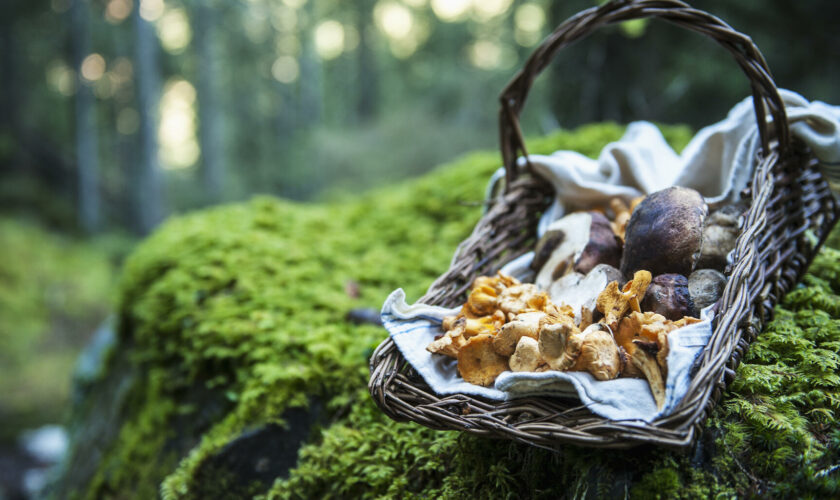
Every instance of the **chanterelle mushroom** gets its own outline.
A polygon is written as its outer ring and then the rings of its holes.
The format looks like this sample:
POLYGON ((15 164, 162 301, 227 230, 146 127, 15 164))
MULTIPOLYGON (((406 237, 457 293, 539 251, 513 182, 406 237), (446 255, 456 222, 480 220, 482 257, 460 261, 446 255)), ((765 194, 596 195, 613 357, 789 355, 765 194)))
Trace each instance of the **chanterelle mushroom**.
POLYGON ((538 342, 541 356, 547 363, 550 368, 554 370, 567 370, 571 368, 580 354, 581 344, 581 333, 572 322, 564 322, 545 325, 541 328, 538 342))
POLYGON ((615 378, 620 374, 621 362, 618 347, 612 335, 605 325, 597 323, 589 326, 580 334, 581 342, 580 353, 573 367, 573 371, 587 371, 598 380, 610 380, 615 378))
POLYGON ((511 321, 503 325, 497 334, 493 339, 493 347, 498 354, 505 356, 511 356, 514 352, 518 343, 522 337, 529 337, 535 340, 538 338, 541 324, 546 320, 547 316, 544 312, 539 311, 520 313, 511 321))
POLYGON ((616 342, 625 352, 627 356, 624 370, 622 374, 626 376, 638 376, 643 375, 648 381, 653 395, 659 409, 664 405, 665 397, 664 377, 667 372, 666 358, 668 350, 667 333, 677 328, 675 324, 659 314, 649 312, 643 313, 633 312, 622 320, 615 338, 616 342), (660 358, 663 349, 665 351, 660 358))
POLYGON ((498 307, 504 312, 510 314, 518 314, 529 309, 533 308, 530 303, 535 300, 540 300, 541 293, 535 285, 531 284, 522 284, 509 287, 503 290, 500 294, 498 300, 498 307))
POLYGON ((515 372, 532 372, 545 362, 540 355, 538 341, 531 337, 526 336, 520 338, 517 344, 514 352, 509 359, 509 365, 511 370, 515 372))
POLYGON ((630 310, 640 312, 641 310, 639 302, 643 299, 651 280, 651 273, 645 270, 640 270, 634 273, 633 280, 627 282, 620 291, 616 281, 611 282, 598 297, 596 304, 597 309, 604 314, 603 322, 615 331, 621 318, 630 310))
POLYGON ((457 366, 460 374, 464 380, 470 383, 483 386, 488 386, 492 385, 497 376, 508 369, 507 358, 496 353, 492 346, 492 335, 482 334, 471 338, 459 351, 457 356, 458 362, 457 366))

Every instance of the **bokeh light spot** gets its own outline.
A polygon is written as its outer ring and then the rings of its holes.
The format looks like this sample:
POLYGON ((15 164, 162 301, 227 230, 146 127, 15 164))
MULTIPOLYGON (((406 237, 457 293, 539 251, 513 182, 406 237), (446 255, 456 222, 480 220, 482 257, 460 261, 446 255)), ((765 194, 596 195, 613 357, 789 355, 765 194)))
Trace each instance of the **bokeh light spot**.
POLYGON ((172 54, 182 53, 192 39, 192 33, 188 17, 185 10, 181 8, 176 8, 167 11, 160 20, 157 25, 158 36, 160 37, 162 47, 168 52, 172 54))
POLYGON ((499 16, 507 12, 512 4, 512 0, 473 0, 473 9, 478 19, 482 21, 486 21, 499 16))
POLYGON ((181 169, 193 166, 198 159, 200 151, 196 137, 196 124, 195 105, 196 93, 194 87, 184 79, 174 79, 167 83, 162 96, 160 106, 161 115, 158 136, 160 147, 159 153, 162 166, 168 169, 181 169))
POLYGON ((379 2, 374 9, 374 19, 377 26, 385 35, 394 40, 400 40, 408 37, 411 32, 414 25, 414 19, 412 14, 409 9, 404 6, 394 2, 379 2))
POLYGON ((65 96, 69 96, 75 94, 75 71, 66 65, 63 61, 55 60, 48 65, 46 72, 46 78, 49 85, 56 91, 65 96))
POLYGON ((479 40, 472 44, 469 50, 469 58, 472 64, 477 67, 483 69, 493 69, 499 67, 502 59, 502 51, 500 46, 494 42, 486 40, 479 40))
POLYGON ((320 57, 327 60, 333 59, 339 56, 343 52, 345 39, 344 28, 340 22, 333 20, 325 20, 318 25, 315 30, 315 47, 320 57))
POLYGON ((105 20, 112 24, 118 24, 125 20, 130 15, 132 8, 132 0, 110 0, 107 4, 105 10, 105 20))
POLYGON ((160 18, 164 14, 165 6, 163 0, 140 0, 139 12, 141 17, 148 21, 153 22, 160 18))
POLYGON ((443 21, 448 22, 454 22, 462 20, 466 17, 473 1, 469 0, 431 0, 431 7, 436 16, 443 21))
POLYGON ((103 76, 106 69, 106 63, 103 57, 97 53, 92 53, 83 59, 81 66, 81 74, 84 79, 91 82, 99 80, 103 76))
POLYGON ((545 23, 545 14, 543 8, 534 3, 525 3, 518 7, 516 10, 514 18, 516 28, 523 31, 530 32, 539 32, 543 27, 545 23))
POLYGON ((272 76, 278 81, 282 83, 291 83, 297 80, 299 73, 299 65, 296 59, 290 56, 280 56, 273 62, 271 70, 272 76))

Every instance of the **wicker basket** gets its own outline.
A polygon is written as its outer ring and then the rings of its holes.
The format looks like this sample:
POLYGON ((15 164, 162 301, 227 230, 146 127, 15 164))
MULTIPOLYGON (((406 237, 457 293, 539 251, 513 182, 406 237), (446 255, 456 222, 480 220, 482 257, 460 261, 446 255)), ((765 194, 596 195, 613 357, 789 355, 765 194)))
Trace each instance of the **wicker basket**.
POLYGON ((637 421, 614 421, 592 414, 575 399, 541 396, 501 402, 465 395, 437 396, 406 361, 389 337, 377 348, 371 359, 370 392, 381 409, 394 420, 416 422, 435 429, 457 429, 480 435, 506 438, 553 450, 566 443, 598 447, 622 448, 647 443, 678 447, 690 445, 699 435, 703 423, 729 382, 748 346, 772 316, 774 306, 797 281, 838 218, 838 206, 809 149, 791 137, 785 111, 767 65, 752 40, 715 17, 676 0, 615 1, 577 14, 558 27, 536 50, 501 94, 500 125, 501 152, 506 170, 505 191, 478 222, 471 236, 459 245, 450 269, 434 282, 420 303, 452 307, 464 302, 467 290, 475 276, 495 273, 503 264, 532 249, 538 220, 553 195, 544 182, 516 163, 517 154, 527 155, 518 117, 534 79, 560 50, 602 26, 633 19, 656 17, 713 38, 732 54, 750 81, 763 153, 757 156, 753 182, 745 194, 750 204, 734 254, 734 264, 727 269, 728 282, 718 306, 711 340, 699 357, 687 394, 672 414, 649 423, 637 421))

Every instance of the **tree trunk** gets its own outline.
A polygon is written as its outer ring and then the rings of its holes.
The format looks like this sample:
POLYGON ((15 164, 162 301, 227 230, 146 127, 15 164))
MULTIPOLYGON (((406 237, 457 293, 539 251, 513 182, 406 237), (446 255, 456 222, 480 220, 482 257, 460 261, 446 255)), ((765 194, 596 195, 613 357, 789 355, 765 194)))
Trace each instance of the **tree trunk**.
POLYGON ((221 200, 225 177, 218 103, 219 95, 216 83, 217 79, 215 40, 215 34, 217 22, 216 5, 204 0, 196 2, 194 30, 194 40, 198 64, 196 79, 196 87, 199 107, 199 134, 201 154, 202 177, 208 200, 212 202, 221 200))
POLYGON ((137 162, 133 177, 134 181, 133 190, 135 228, 142 234, 150 232, 163 217, 164 212, 161 180, 158 159, 158 147, 156 137, 157 115, 156 111, 159 100, 160 74, 157 57, 157 39, 152 27, 139 13, 139 8, 135 8, 132 14, 135 32, 135 76, 136 96, 139 118, 137 162))
POLYGON ((100 228, 100 203, 98 161, 98 142, 95 111, 95 101, 91 86, 83 79, 81 70, 84 59, 91 52, 90 43, 89 0, 74 0, 71 10, 71 20, 73 44, 73 63, 77 76, 77 88, 75 98, 75 138, 78 179, 78 217, 81 227, 88 232, 94 232, 100 228))
POLYGON ((298 121, 302 126, 307 127, 320 122, 322 111, 322 72, 320 56, 316 52, 314 44, 315 12, 315 0, 306 3, 306 17, 309 21, 308 25, 303 27, 300 33, 301 47, 299 89, 299 104, 298 121))
POLYGON ((357 16, 356 28, 359 34, 359 45, 357 51, 357 83, 358 93, 356 107, 358 119, 363 122, 375 116, 378 112, 379 80, 376 61, 376 56, 373 50, 372 32, 369 27, 373 12, 374 1, 369 0, 361 0, 357 16))

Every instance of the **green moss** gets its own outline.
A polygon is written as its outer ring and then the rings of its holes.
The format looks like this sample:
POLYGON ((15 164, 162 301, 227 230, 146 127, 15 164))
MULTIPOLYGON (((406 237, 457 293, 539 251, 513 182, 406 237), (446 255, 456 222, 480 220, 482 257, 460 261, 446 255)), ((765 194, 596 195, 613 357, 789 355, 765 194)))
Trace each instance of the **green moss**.
POLYGON ((22 428, 58 421, 69 394, 69 380, 76 356, 90 333, 105 317, 111 307, 110 294, 113 284, 114 270, 108 258, 109 253, 102 248, 103 240, 85 243, 50 233, 38 226, 2 217, 0 221, 0 395, 0 421, 5 422, 0 431, 0 439, 11 438, 22 428))
MULTIPOLYGON (((472 154, 420 179, 368 193, 355 200, 323 205, 302 205, 261 198, 171 220, 136 250, 126 265, 120 300, 120 336, 142 373, 123 412, 120 435, 108 448, 86 495, 97 498, 159 485, 163 498, 196 498, 224 490, 230 479, 197 473, 204 463, 245 429, 279 421, 285 409, 305 406, 313 397, 325 402, 332 421, 318 439, 301 449, 298 467, 272 485, 267 498, 422 497, 525 497, 657 495, 692 498, 801 491, 818 497, 837 491, 837 473, 827 472, 837 461, 838 367, 834 359, 840 339, 835 306, 840 285, 836 253, 827 249, 814 265, 806 287, 791 294, 739 369, 738 379, 710 419, 700 457, 642 447, 631 452, 595 451, 570 447, 557 454, 504 441, 431 430, 409 423, 396 423, 383 416, 366 393, 368 355, 384 336, 382 329, 348 324, 343 317, 352 307, 379 307, 387 292, 403 286, 412 301, 445 269, 454 247, 468 234, 478 217, 485 181, 498 165, 498 154, 472 154), (192 441, 172 429, 172 422, 191 418, 206 422, 192 441), (203 390, 218 412, 204 417, 206 405, 189 397, 203 390), (349 280, 359 284, 360 298, 350 298, 343 289, 349 280), (165 458, 179 455, 177 468, 165 458)), ((608 124, 555 134, 530 144, 532 153, 571 148, 595 157, 606 142, 620 138, 622 127, 608 124)), ((687 128, 669 129, 665 135, 679 146, 689 139, 687 128)))

